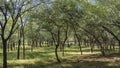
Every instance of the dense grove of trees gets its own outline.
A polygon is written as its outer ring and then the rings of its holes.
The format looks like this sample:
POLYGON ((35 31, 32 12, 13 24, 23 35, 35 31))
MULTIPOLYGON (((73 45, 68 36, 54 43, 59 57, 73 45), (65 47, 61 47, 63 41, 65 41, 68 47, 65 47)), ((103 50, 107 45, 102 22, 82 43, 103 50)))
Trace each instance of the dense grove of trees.
POLYGON ((25 59, 25 50, 26 50, 25 46, 31 46, 30 50, 33 51, 35 47, 50 46, 55 46, 55 55, 58 62, 61 62, 59 58, 58 52, 57 52, 59 47, 61 52, 62 50, 62 54, 64 57, 64 46, 68 46, 69 47, 74 46, 78 46, 79 50, 80 48, 80 53, 83 54, 82 51, 82 47, 90 47, 90 51, 92 52, 94 51, 94 47, 98 47, 100 52, 104 56, 113 53, 120 53, 120 5, 120 1, 118 0, 0 0, 0 31, 1 39, 0 37, 1 42, 1 46, 0 46, 3 50, 3 68, 7 68, 7 52, 8 52, 17 48, 17 59, 20 59, 20 49, 22 46, 23 54, 23 59, 25 59))

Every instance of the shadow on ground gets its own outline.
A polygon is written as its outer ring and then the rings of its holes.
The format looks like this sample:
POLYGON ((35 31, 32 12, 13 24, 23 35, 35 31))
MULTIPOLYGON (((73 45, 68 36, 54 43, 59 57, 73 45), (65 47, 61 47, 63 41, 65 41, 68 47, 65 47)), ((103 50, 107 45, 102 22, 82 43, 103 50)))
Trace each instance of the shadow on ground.
POLYGON ((7 68, 120 68, 120 66, 118 65, 109 65, 110 63, 109 62, 105 62, 93 61, 82 61, 82 60, 78 62, 73 62, 63 63, 65 62, 61 63, 57 63, 55 62, 48 64, 41 64, 41 62, 37 62, 34 64, 30 64, 26 65, 28 64, 22 65, 12 65, 7 68))
POLYGON ((108 57, 106 60, 106 56, 104 59, 104 57, 100 58, 102 56, 96 55, 91 55, 89 56, 85 55, 87 56, 78 57, 76 56, 67 58, 63 58, 61 63, 57 63, 56 61, 52 60, 48 59, 50 60, 45 60, 45 62, 38 61, 33 64, 13 64, 15 65, 10 64, 8 65, 9 67, 7 68, 120 68, 120 61, 112 61, 115 59, 110 59, 110 61, 108 57), (100 60, 103 59, 102 61, 100 60))

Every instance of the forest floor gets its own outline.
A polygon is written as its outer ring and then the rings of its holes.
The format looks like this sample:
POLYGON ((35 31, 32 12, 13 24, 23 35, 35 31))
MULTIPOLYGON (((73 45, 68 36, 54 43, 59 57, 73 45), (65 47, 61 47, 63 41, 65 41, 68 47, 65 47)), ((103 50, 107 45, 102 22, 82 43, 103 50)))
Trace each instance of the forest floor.
MULTIPOLYGON (((83 55, 80 55, 80 53, 78 47, 65 48, 65 54, 63 57, 62 54, 58 48, 58 51, 59 57, 61 61, 61 63, 57 63, 54 53, 54 48, 52 47, 42 47, 38 48, 35 48, 32 52, 28 49, 27 51, 26 49, 26 59, 22 59, 22 49, 21 52, 21 56, 20 60, 18 60, 16 59, 17 53, 16 51, 12 51, 8 52, 8 68, 120 68, 120 55, 116 54, 107 55, 106 57, 101 56, 100 52, 96 51, 92 53, 90 51, 89 53, 89 48, 85 48, 84 47, 83 52, 84 50, 83 55)), ((0 52, 0 68, 2 68, 2 52, 0 52)))

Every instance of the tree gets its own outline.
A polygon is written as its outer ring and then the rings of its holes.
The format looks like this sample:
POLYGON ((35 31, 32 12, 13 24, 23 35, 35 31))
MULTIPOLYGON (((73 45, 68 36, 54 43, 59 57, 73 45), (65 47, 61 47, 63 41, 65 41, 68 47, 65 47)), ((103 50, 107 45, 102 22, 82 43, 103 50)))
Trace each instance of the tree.
POLYGON ((7 52, 6 51, 7 47, 7 43, 8 41, 12 35, 13 33, 14 35, 14 32, 18 29, 19 25, 18 21, 21 15, 26 12, 30 10, 36 6, 38 5, 40 4, 38 4, 27 9, 23 9, 23 7, 26 8, 24 7, 30 3, 30 1, 23 1, 19 0, 21 1, 16 0, 12 0, 8 1, 10 0, 6 0, 2 2, 4 4, 0 6, 0 14, 2 15, 1 19, 2 19, 0 22, 1 31, 0 34, 2 39, 3 49, 3 68, 7 68, 7 52), (9 32, 6 31, 6 27, 10 27, 9 32), (11 26, 8 26, 9 22, 11 26), (11 20, 11 22, 8 21, 11 20))

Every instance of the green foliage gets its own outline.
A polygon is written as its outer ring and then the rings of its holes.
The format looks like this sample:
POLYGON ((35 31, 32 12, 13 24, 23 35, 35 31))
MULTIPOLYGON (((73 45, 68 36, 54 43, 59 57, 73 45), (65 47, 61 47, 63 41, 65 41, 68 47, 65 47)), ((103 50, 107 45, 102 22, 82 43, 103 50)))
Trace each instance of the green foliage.
MULTIPOLYGON (((37 43, 41 42, 43 43, 46 41, 52 41, 53 43, 53 38, 52 38, 54 35, 55 41, 54 43, 59 42, 58 37, 60 34, 60 43, 64 40, 67 35, 67 41, 72 40, 73 42, 76 41, 75 33, 78 36, 80 41, 85 41, 86 39, 86 42, 81 42, 90 44, 91 49, 92 48, 92 44, 90 43, 97 44, 94 46, 99 46, 101 43, 101 48, 95 49, 97 50, 100 49, 102 52, 102 48, 107 54, 106 46, 120 46, 120 0, 28 0, 30 1, 19 0, 19 2, 15 2, 18 0, 9 0, 5 3, 9 6, 6 6, 4 2, 7 1, 0 0, 0 9, 3 9, 4 11, 0 11, 0 26, 1 24, 0 31, 0 36, 3 32, 4 38, 6 38, 10 35, 9 41, 10 40, 18 43, 19 36, 18 33, 20 29, 17 28, 20 27, 24 24, 25 30, 25 42, 26 44, 28 40, 31 44, 33 41, 37 41, 37 43), (6 7, 7 20, 8 21, 6 21, 4 16, 5 9, 6 7), (20 18, 21 17, 22 17, 24 23, 20 23, 22 22, 20 18), (4 24, 5 26, 5 27, 3 31, 1 31, 4 24), (35 6, 35 8, 31 9, 31 6, 35 6), (16 14, 18 14, 18 18, 17 16, 16 14), (5 24, 5 20, 6 22, 7 24, 5 24), (60 33, 57 32, 61 31, 60 32, 60 33)), ((86 68, 92 65, 91 68, 98 68, 92 64, 96 64, 101 67, 99 68, 109 67, 107 64, 111 63, 113 62, 98 62, 100 64, 96 62, 84 61, 74 64, 75 63, 70 63, 64 62, 66 63, 61 63, 61 65, 55 63, 53 52, 54 48, 46 48, 46 51, 43 47, 39 49, 34 49, 37 51, 35 52, 26 51, 27 55, 27 59, 31 59, 30 60, 26 60, 26 63, 21 62, 27 67, 29 67, 29 64, 27 64, 33 58, 35 59, 33 63, 30 63, 31 67, 36 67, 45 66, 46 63, 50 68, 51 68, 50 63, 52 60, 53 64, 56 64, 55 67, 60 67, 60 68, 64 67, 68 67, 72 68, 72 66, 76 68, 80 67, 79 66, 78 64, 80 63, 82 68, 86 68), (91 63, 87 64, 88 66, 83 65, 87 63, 87 62, 91 63), (39 61, 36 60, 40 57, 39 61), (98 65, 101 64, 104 66, 102 66, 98 65), (37 64, 41 63, 41 65, 37 64)), ((15 52, 11 52, 7 54, 9 55, 11 54, 8 59, 9 61, 14 60, 16 55, 15 52), (11 58, 14 57, 13 59, 11 58)), ((76 49, 65 50, 67 51, 74 52, 74 51, 79 52, 75 50, 80 48, 76 47, 76 49)), ((89 48, 82 47, 84 51, 88 52, 89 48)), ((67 60, 67 61, 72 58, 65 59, 64 60, 65 56, 62 61, 67 60)), ((23 65, 16 63, 15 66, 17 64, 23 67, 23 65)), ((12 67, 10 64, 13 64, 14 61, 8 65, 12 67)), ((67 57, 71 54, 66 54, 67 57)), ((74 44, 78 44, 78 42, 74 44)), ((34 46, 33 43, 32 46, 34 46)), ((115 67, 117 66, 112 66, 115 67)))

